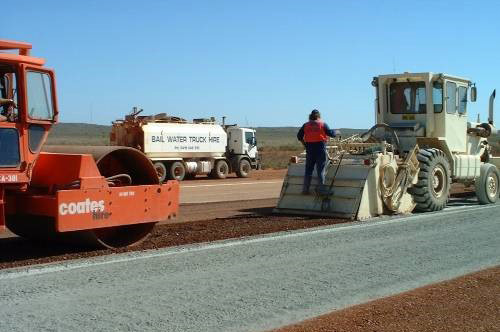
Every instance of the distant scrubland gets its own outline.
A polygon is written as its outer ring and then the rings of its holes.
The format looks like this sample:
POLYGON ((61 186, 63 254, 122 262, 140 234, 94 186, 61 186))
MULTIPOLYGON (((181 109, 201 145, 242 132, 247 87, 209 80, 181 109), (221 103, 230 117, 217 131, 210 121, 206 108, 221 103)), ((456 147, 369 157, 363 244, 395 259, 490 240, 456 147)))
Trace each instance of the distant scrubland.
MULTIPOLYGON (((303 150, 302 145, 296 140, 296 134, 299 128, 293 127, 260 127, 255 129, 257 130, 257 137, 259 148, 262 158, 264 168, 284 168, 287 166, 290 156, 299 154, 303 150)), ((51 131, 47 144, 56 145, 109 145, 109 138, 110 126, 81 123, 60 123, 51 131)), ((364 131, 357 129, 341 129, 343 137, 364 131)))

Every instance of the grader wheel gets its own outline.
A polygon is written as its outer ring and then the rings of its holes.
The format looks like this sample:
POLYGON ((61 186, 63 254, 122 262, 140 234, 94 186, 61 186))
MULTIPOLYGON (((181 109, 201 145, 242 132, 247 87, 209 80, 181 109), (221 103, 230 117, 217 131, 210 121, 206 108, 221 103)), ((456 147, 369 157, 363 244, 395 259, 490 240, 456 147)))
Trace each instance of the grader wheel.
POLYGON ((476 195, 480 204, 490 204, 494 203, 498 201, 499 195, 500 175, 498 169, 492 164, 486 163, 481 166, 481 174, 479 178, 475 181, 475 187, 476 195))
POLYGON ((416 204, 415 210, 421 212, 438 211, 444 209, 449 199, 451 183, 451 173, 449 163, 445 155, 440 149, 421 149, 418 154, 417 159, 419 160, 420 170, 418 177, 418 183, 408 190, 413 197, 416 204))

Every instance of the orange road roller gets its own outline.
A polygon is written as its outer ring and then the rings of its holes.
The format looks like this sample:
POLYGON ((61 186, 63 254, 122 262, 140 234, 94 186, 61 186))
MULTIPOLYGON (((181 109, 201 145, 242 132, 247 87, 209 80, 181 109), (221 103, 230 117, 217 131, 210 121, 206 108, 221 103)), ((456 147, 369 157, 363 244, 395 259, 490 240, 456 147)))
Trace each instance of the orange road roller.
POLYGON ((179 208, 179 186, 177 180, 160 184, 154 166, 142 152, 132 148, 105 146, 94 147, 84 146, 43 146, 51 128, 58 120, 55 74, 53 70, 44 67, 45 59, 30 56, 31 44, 13 41, 0 40, 0 231, 7 229, 20 236, 37 240, 59 240, 88 245, 111 248, 129 246, 139 243, 149 234, 157 222, 175 217, 179 208))

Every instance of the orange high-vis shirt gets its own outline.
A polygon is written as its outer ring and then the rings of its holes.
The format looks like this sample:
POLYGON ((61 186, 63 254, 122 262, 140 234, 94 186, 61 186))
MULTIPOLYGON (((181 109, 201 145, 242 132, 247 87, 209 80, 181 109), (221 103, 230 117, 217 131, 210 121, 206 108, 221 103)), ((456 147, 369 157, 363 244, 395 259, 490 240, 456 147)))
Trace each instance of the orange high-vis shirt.
POLYGON ((326 133, 324 124, 322 121, 316 120, 315 121, 311 121, 307 122, 304 126, 304 141, 307 143, 322 142, 326 142, 328 141, 328 137, 326 133))

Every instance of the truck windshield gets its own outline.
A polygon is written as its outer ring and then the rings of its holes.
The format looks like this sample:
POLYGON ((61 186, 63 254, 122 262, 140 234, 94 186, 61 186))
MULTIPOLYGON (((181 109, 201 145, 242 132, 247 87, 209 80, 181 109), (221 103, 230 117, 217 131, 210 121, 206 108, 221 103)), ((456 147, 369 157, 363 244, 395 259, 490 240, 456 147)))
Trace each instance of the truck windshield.
POLYGON ((426 91, 424 82, 401 82, 397 83, 390 84, 390 105, 391 113, 398 114, 412 114, 419 113, 421 114, 426 113, 426 91))

